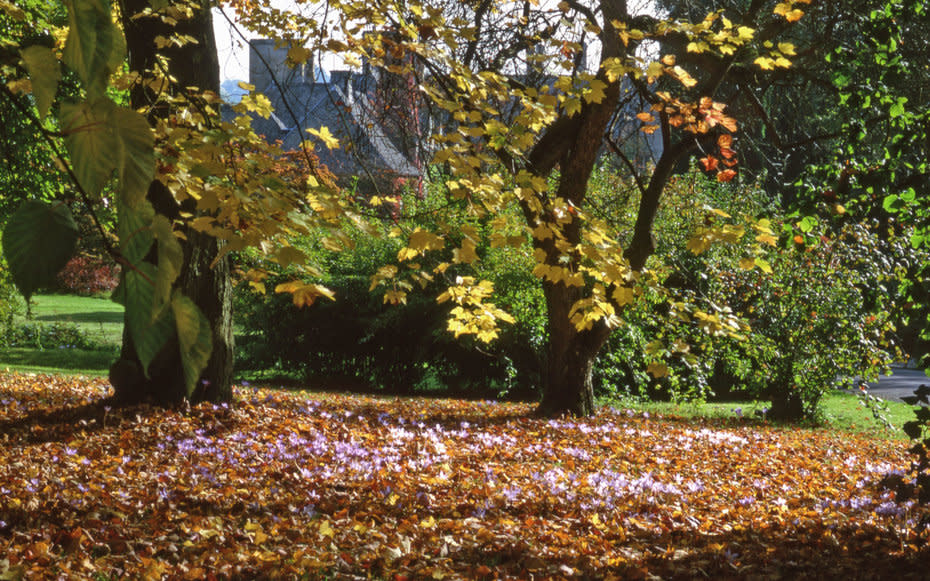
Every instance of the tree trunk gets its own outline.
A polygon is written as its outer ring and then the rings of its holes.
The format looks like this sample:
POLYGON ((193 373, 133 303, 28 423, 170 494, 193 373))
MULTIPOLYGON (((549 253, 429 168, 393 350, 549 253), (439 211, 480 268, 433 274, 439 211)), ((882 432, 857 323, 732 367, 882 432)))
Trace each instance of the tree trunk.
POLYGON ((806 414, 803 400, 791 387, 785 386, 777 389, 773 392, 771 404, 771 408, 767 415, 769 419, 781 422, 796 422, 805 418, 806 414))
MULTIPOLYGON (((182 244, 184 251, 184 267, 175 285, 201 309, 211 328, 213 349, 200 381, 190 399, 194 401, 226 401, 231 399, 233 352, 230 267, 228 256, 213 264, 219 249, 219 241, 188 229, 182 244)), ((151 5, 147 0, 123 0, 120 4, 120 15, 126 36, 130 70, 144 73, 156 70, 160 54, 156 49, 155 38, 161 36, 170 37, 172 33, 188 35, 196 39, 198 43, 164 49, 163 54, 169 58, 168 71, 176 80, 176 87, 192 87, 219 93, 219 68, 209 6, 205 4, 189 19, 182 20, 173 28, 157 18, 133 18, 151 5)), ((171 339, 151 363, 148 376, 144 373, 128 331, 124 330, 121 354, 110 370, 110 379, 115 391, 116 400, 123 403, 150 401, 163 405, 177 404, 188 397, 177 338, 171 339)), ((150 122, 154 123, 169 116, 171 112, 168 107, 156 103, 157 96, 142 82, 130 90, 131 107, 148 110, 150 122)), ((148 197, 157 212, 174 220, 182 209, 163 185, 156 180, 150 187, 148 197)))
POLYGON ((609 330, 601 321, 590 330, 578 331, 568 316, 572 305, 582 294, 579 288, 545 282, 544 288, 547 305, 549 334, 546 365, 543 388, 543 397, 537 410, 538 415, 551 416, 566 414, 577 416, 587 416, 594 414, 595 406, 592 376, 594 361, 609 335, 609 330))

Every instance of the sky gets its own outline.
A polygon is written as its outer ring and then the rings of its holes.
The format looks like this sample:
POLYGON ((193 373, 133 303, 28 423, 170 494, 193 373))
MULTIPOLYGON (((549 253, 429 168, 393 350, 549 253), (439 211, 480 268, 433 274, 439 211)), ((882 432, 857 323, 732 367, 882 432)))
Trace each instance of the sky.
MULTIPOLYGON (((213 8, 213 15, 214 30, 220 67, 220 75, 221 81, 228 80, 248 80, 248 47, 242 39, 224 17, 222 12, 217 8, 213 8)), ((231 8, 226 8, 224 12, 232 18, 235 13, 231 8)), ((253 37, 249 31, 241 31, 248 37, 253 37)))
MULTIPOLYGON (((213 8, 213 20, 220 67, 220 81, 233 80, 248 81, 249 58, 247 42, 243 39, 240 33, 249 39, 257 38, 257 36, 241 28, 237 31, 227 20, 224 14, 235 21, 235 11, 227 7, 222 10, 213 8)), ((272 4, 277 8, 292 10, 314 10, 313 4, 305 4, 299 7, 294 0, 273 0, 272 4)), ((653 14, 656 12, 652 0, 637 0, 630 3, 630 9, 635 12, 640 11, 653 14)), ((331 63, 324 62, 324 69, 331 70, 346 67, 334 59, 331 63)))

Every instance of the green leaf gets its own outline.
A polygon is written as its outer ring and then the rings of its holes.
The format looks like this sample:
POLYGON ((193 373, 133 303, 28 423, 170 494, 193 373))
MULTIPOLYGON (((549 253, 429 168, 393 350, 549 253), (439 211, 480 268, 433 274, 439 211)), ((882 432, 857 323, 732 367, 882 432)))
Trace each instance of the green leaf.
POLYGON ((61 70, 60 65, 52 50, 44 46, 34 45, 22 50, 21 55, 31 81, 39 116, 44 119, 55 97, 61 76, 61 70))
POLYGON ((202 371, 206 366, 212 350, 212 340, 209 322, 193 301, 176 290, 172 302, 172 309, 176 323, 181 355, 182 364, 187 384, 188 395, 192 394, 202 371))
POLYGON ((28 298, 37 290, 54 282, 57 274, 73 255, 78 236, 78 229, 67 206, 63 204, 50 205, 36 200, 26 200, 10 218, 3 232, 2 239, 3 251, 11 272, 15 284, 22 294, 28 298))
POLYGON ((117 164, 114 153, 118 151, 119 142, 109 123, 109 116, 115 106, 109 99, 99 99, 94 102, 70 103, 63 104, 61 110, 61 121, 62 129, 65 134, 65 144, 71 158, 72 168, 80 184, 88 194, 94 196, 99 194, 109 180, 117 164))
POLYGON ((156 313, 154 309, 154 297, 155 281, 158 275, 156 266, 147 262, 141 262, 127 269, 124 280, 124 293, 127 325, 141 363, 147 375, 149 366, 154 358, 174 335, 174 323, 171 309, 163 309, 161 313, 156 313))
POLYGON ((67 2, 69 30, 63 53, 63 60, 67 66, 76 72, 83 82, 90 97, 96 97, 104 94, 109 76, 122 62, 126 50, 125 41, 112 19, 108 3, 104 0, 71 0, 67 2))
POLYGON ((800 230, 805 233, 809 233, 816 227, 817 223, 816 217, 809 216, 805 216, 797 225, 800 230))
POLYGON ((904 114, 906 110, 905 105, 908 100, 906 97, 899 97, 894 104, 892 104, 889 110, 889 114, 891 118, 895 118, 900 116, 904 114))
POLYGON ((150 203, 146 201, 138 206, 131 206, 120 201, 118 205, 118 233, 120 241, 120 250, 124 257, 131 263, 137 263, 142 261, 150 251, 154 238, 151 227, 155 214, 154 209, 150 203))
POLYGON ((183 248, 174 234, 170 220, 162 215, 157 215, 152 223, 152 231, 158 242, 158 269, 154 291, 154 310, 157 314, 171 302, 172 285, 180 273, 183 263, 183 248))
POLYGON ((150 185, 154 178, 154 136, 146 119, 143 115, 125 107, 117 107, 112 110, 109 120, 118 144, 117 169, 120 187, 120 195, 123 201, 131 206, 136 206, 144 201, 150 185))

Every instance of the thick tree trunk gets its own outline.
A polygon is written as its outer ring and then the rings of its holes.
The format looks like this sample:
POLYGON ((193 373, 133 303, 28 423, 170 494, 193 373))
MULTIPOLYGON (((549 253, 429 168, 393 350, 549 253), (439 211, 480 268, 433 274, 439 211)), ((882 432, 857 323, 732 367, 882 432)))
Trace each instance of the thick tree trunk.
MULTIPOLYGON (((609 335, 609 330, 601 320, 591 330, 577 331, 569 316, 572 306, 584 296, 584 288, 546 281, 542 284, 546 298, 549 339, 542 400, 537 411, 546 416, 565 414, 585 416, 595 412, 592 376, 594 360, 609 335)), ((533 171, 545 178, 558 162, 560 174, 556 196, 578 207, 584 207, 588 183, 601 150, 602 138, 619 100, 619 81, 609 82, 601 71, 599 77, 606 87, 604 99, 597 103, 585 103, 579 116, 557 121, 537 144, 529 156, 533 171)), ((537 215, 526 213, 530 225, 541 219, 560 231, 565 243, 561 248, 553 239, 535 240, 534 245, 545 252, 547 264, 578 272, 581 256, 564 248, 575 248, 582 240, 581 221, 575 220, 563 224, 552 214, 537 215)), ((601 58, 618 54, 619 48, 614 37, 608 35, 610 41, 601 58)))
POLYGON ((771 408, 767 415, 769 419, 782 422, 796 422, 805 418, 806 414, 803 399, 789 387, 785 386, 775 390, 772 395, 771 408))
POLYGON ((589 330, 579 331, 570 320, 569 313, 573 304, 581 295, 581 289, 546 282, 544 286, 547 304, 549 333, 546 366, 544 377, 543 394, 537 413, 544 416, 567 414, 578 416, 592 415, 595 410, 595 404, 592 377, 593 367, 596 357, 609 335, 609 329, 600 322, 589 330))
MULTIPOLYGON (((219 249, 217 240, 188 229, 184 242, 184 267, 175 285, 201 309, 211 327, 213 347, 210 359, 190 400, 226 401, 231 399, 233 352, 230 267, 228 256, 213 264, 219 249)), ((122 22, 126 34, 130 70, 143 72, 156 70, 159 65, 155 42, 157 36, 169 37, 173 32, 197 38, 197 43, 163 50, 168 59, 168 72, 176 79, 178 88, 192 87, 219 92, 219 69, 209 6, 205 4, 189 19, 182 20, 173 28, 157 18, 133 18, 151 5, 147 0, 124 0, 120 5, 122 22)), ((150 401, 164 405, 176 404, 188 397, 177 338, 169 341, 151 364, 148 377, 143 371, 133 343, 128 333, 124 331, 122 352, 110 371, 110 380, 115 389, 117 401, 128 403, 150 401)), ((131 92, 131 105, 138 109, 147 109, 152 123, 171 114, 167 107, 155 103, 157 96, 145 84, 138 84, 131 92)), ((149 198, 157 212, 172 218, 177 218, 181 208, 162 184, 156 181, 150 187, 149 198)))

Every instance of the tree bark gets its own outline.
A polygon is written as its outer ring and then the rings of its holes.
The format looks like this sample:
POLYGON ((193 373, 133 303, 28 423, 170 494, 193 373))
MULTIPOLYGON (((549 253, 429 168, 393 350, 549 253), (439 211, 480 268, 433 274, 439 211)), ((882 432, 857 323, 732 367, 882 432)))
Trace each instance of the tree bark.
MULTIPOLYGON (((144 74, 158 69, 161 54, 168 57, 168 72, 182 90, 190 86, 219 93, 219 68, 209 6, 205 3, 191 17, 171 26, 156 18, 133 18, 151 5, 148 0, 123 0, 120 4, 120 15, 126 36, 130 70, 144 74), (188 35, 196 39, 197 43, 156 51, 156 36, 168 37, 173 33, 188 35)), ((229 401, 232 396, 233 347, 230 268, 228 255, 214 264, 220 247, 216 239, 188 229, 183 240, 184 266, 175 285, 200 308, 210 325, 213 347, 209 361, 194 392, 189 398, 193 401, 229 401)), ((121 354, 110 370, 110 379, 115 391, 115 400, 124 403, 149 401, 163 405, 174 405, 188 398, 177 336, 169 341, 151 364, 147 376, 143 371, 134 345, 128 332, 124 330, 121 354)), ((169 116, 172 110, 156 101, 158 97, 145 83, 139 83, 129 92, 132 108, 147 110, 152 124, 169 116)), ((150 186, 148 197, 158 213, 174 219, 182 209, 171 194, 160 182, 156 181, 150 186)))
POLYGON ((567 286, 563 284, 546 282, 543 287, 547 304, 549 333, 542 399, 537 410, 538 415, 553 416, 567 414, 577 416, 588 416, 594 414, 595 406, 592 373, 596 357, 609 335, 609 329, 600 321, 591 330, 578 331, 569 318, 570 308, 582 294, 582 289, 567 286))

